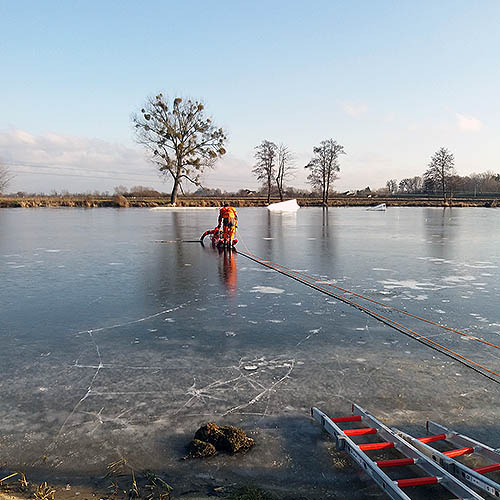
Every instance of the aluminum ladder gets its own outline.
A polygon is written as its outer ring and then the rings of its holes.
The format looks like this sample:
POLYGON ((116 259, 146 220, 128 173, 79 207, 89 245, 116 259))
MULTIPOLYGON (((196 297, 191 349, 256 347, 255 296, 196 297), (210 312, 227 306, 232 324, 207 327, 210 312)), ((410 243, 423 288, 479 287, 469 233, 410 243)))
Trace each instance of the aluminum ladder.
POLYGON ((456 497, 452 500, 484 500, 484 498, 463 483, 396 433, 358 405, 352 404, 352 416, 331 418, 320 410, 314 407, 310 410, 312 417, 321 424, 325 431, 334 437, 337 450, 345 450, 386 493, 392 500, 412 500, 403 489, 411 486, 432 485, 439 484, 449 491, 456 497), (393 480, 382 469, 409 465, 416 465, 425 472, 427 476, 405 479, 393 480), (373 450, 384 450, 386 449, 395 449, 402 454, 405 458, 373 461, 366 453, 373 450), (356 444, 351 437, 375 434, 384 440, 383 442, 356 444), (369 427, 343 430, 338 424, 347 422, 361 422, 369 427))
POLYGON ((396 433, 457 478, 483 491, 496 498, 500 498, 500 484, 485 476, 484 474, 500 470, 500 450, 496 450, 486 445, 432 421, 427 421, 426 428, 430 436, 415 438, 397 429, 393 429, 396 433), (473 454, 479 456, 486 462, 494 462, 482 467, 471 468, 453 458, 473 454), (438 442, 446 442, 453 446, 453 450, 441 452, 432 447, 429 443, 438 442))

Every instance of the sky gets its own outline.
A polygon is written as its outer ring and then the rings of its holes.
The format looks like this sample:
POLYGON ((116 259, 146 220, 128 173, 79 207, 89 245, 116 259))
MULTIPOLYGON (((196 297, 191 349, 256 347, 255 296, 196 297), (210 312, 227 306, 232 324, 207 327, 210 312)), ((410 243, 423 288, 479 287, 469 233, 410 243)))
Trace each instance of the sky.
POLYGON ((259 186, 252 172, 254 149, 263 139, 288 145, 296 157, 296 175, 289 185, 306 187, 306 166, 314 146, 331 137, 343 145, 347 154, 342 157, 336 190, 384 187, 386 180, 422 175, 434 151, 444 146, 454 153, 456 171, 461 175, 489 170, 500 172, 500 164, 496 141, 500 134, 500 1, 425 0, 265 1, 157 1, 99 0, 45 1, 0 0, 0 159, 13 175, 9 192, 111 191, 117 186, 149 186, 168 193, 172 184, 159 176, 144 150, 135 141, 130 116, 141 108, 147 97, 159 93, 201 100, 214 122, 228 132, 227 154, 203 179, 204 186, 229 190, 259 186))

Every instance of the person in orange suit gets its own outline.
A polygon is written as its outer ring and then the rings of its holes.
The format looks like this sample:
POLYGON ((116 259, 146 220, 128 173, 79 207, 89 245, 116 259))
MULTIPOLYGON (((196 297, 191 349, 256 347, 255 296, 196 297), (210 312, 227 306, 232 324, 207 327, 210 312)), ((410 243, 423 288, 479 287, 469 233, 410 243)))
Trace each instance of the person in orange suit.
POLYGON ((222 223, 222 236, 223 244, 227 245, 232 246, 236 230, 238 219, 237 213, 235 208, 231 206, 226 202, 219 212, 218 225, 219 230, 222 223))

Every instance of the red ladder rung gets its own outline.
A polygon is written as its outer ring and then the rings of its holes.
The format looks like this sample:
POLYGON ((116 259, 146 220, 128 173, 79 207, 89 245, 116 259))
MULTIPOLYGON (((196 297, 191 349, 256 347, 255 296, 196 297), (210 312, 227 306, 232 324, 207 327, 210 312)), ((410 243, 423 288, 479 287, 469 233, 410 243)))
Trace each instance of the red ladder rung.
POLYGON ((360 428, 358 429, 354 429, 344 430, 343 432, 348 436, 364 435, 369 434, 376 434, 378 429, 374 428, 360 428))
POLYGON ((334 418, 330 419, 335 423, 350 422, 359 421, 363 420, 361 416, 353 415, 355 416, 347 416, 334 418))
POLYGON ((411 465, 415 464, 415 459, 411 458, 401 458, 403 459, 381 460, 376 462, 376 463, 379 468, 390 467, 395 467, 400 466, 411 465))
POLYGON ((475 468, 473 470, 481 474, 485 474, 486 473, 495 471, 500 470, 500 463, 496 463, 494 464, 493 464, 486 466, 475 468))
POLYGON ((426 477, 423 477, 407 479, 397 480, 396 482, 399 487, 407 487, 424 485, 437 484, 438 482, 438 478, 434 476, 430 476, 426 477))
POLYGON ((449 457, 458 457, 463 455, 470 454, 474 453, 474 448, 470 447, 465 447, 467 448, 463 448, 447 451, 448 452, 443 452, 443 454, 449 457))
POLYGON ((427 443, 444 440, 447 438, 446 434, 439 434, 435 435, 418 438, 419 441, 423 443, 427 443))
POLYGON ((394 442, 382 442, 378 443, 373 443, 361 444, 357 446, 363 451, 374 450, 387 449, 394 448, 394 442))

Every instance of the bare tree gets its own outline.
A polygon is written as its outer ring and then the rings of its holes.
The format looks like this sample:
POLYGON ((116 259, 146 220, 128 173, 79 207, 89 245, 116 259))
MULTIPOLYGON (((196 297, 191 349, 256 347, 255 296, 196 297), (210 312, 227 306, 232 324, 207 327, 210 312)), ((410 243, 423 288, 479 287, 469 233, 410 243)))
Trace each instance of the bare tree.
POLYGON ((8 169, 4 164, 0 163, 0 194, 4 192, 8 186, 8 185, 12 178, 8 169))
POLYGON ((281 201, 283 201, 284 193, 284 183, 285 179, 292 177, 295 169, 293 165, 295 158, 293 154, 290 150, 285 144, 281 143, 277 149, 277 171, 275 180, 280 198, 281 201))
POLYGON ((339 159, 339 155, 346 154, 344 147, 332 139, 328 139, 321 142, 319 146, 313 148, 313 157, 305 168, 310 169, 310 173, 307 178, 313 188, 321 190, 323 205, 327 205, 330 191, 334 181, 338 178, 336 173, 340 171, 339 159))
POLYGON ((397 179, 389 179, 386 183, 386 187, 390 194, 394 194, 397 192, 398 186, 397 179))
POLYGON ((267 140, 263 140, 260 145, 255 147, 255 155, 256 163, 252 171, 256 175, 258 180, 262 181, 267 190, 267 203, 271 202, 270 201, 272 181, 276 173, 276 163, 278 152, 278 148, 276 144, 267 140))
POLYGON ((119 185, 114 187, 114 193, 117 194, 121 194, 123 195, 128 193, 129 191, 128 187, 127 187, 123 185, 119 185))
POLYGON ((449 181, 454 172, 454 155, 445 148, 441 147, 432 157, 427 170, 424 174, 424 184, 430 185, 432 184, 436 190, 438 189, 441 191, 444 201, 446 201, 446 192, 449 185, 449 181))
POLYGON ((218 128, 213 124, 211 119, 204 116, 204 105, 197 101, 188 100, 184 101, 177 96, 169 106, 168 99, 161 94, 148 98, 140 113, 133 115, 132 120, 136 129, 136 141, 143 145, 149 153, 153 162, 161 173, 172 176, 173 183, 170 202, 175 205, 179 188, 182 192, 182 183, 186 180, 200 187, 200 176, 205 168, 214 166, 216 159, 226 153, 224 145, 227 138, 222 128, 218 128))
POLYGON ((399 184, 399 192, 409 194, 414 194, 420 192, 423 184, 422 177, 418 176, 413 176, 415 177, 402 179, 399 184))

